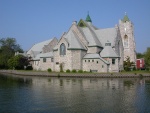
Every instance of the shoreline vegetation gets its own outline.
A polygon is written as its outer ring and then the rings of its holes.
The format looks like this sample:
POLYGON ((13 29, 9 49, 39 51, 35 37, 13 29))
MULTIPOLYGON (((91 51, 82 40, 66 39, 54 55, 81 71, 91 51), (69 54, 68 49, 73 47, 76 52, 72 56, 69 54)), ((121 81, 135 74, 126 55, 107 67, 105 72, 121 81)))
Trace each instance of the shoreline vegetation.
POLYGON ((40 71, 35 71, 31 70, 33 71, 29 70, 31 71, 23 70, 0 70, 0 73, 3 74, 13 74, 17 75, 30 76, 36 76, 51 77, 78 77, 82 78, 80 77, 86 78, 86 77, 90 78, 88 77, 93 78, 131 78, 135 77, 139 78, 146 77, 150 77, 150 71, 134 71, 126 72, 110 73, 100 73, 84 72, 81 73, 77 72, 72 72, 68 73, 64 72, 56 72, 40 71))

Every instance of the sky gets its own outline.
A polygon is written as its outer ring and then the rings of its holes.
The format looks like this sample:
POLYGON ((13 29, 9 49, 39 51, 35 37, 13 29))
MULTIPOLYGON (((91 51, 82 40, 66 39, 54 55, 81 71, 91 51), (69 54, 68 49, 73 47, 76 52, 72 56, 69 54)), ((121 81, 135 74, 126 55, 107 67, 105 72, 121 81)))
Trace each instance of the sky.
POLYGON ((147 47, 150 47, 150 34, 149 36, 150 30, 150 0, 0 0, 0 38, 8 38, 6 37, 16 38, 17 42, 23 50, 27 51, 36 43, 50 39, 54 37, 59 39, 63 33, 68 31, 71 26, 73 21, 79 22, 80 19, 85 19, 88 13, 88 11, 92 21, 93 25, 99 28, 110 28, 114 26, 119 23, 119 20, 123 18, 126 11, 129 18, 134 25, 134 35, 136 43, 136 51, 142 53, 146 51, 147 47))

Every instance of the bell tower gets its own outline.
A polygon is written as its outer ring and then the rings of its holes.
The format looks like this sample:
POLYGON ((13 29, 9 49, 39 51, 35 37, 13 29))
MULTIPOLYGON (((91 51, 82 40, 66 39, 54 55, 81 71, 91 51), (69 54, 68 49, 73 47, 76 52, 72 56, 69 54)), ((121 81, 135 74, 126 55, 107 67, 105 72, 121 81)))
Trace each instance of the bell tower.
POLYGON ((125 14, 125 15, 123 19, 121 20, 119 20, 119 27, 122 40, 123 44, 124 52, 124 59, 125 61, 127 56, 131 57, 130 58, 130 61, 136 63, 136 48, 134 36, 134 28, 133 24, 129 19, 126 13, 125 14))

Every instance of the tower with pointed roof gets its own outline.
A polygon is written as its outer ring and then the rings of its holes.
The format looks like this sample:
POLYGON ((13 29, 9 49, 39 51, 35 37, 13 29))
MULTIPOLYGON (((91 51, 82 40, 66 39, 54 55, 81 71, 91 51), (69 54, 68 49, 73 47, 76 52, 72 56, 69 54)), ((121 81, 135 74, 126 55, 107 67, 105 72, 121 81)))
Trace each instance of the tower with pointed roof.
POLYGON ((136 62, 136 49, 134 35, 134 26, 133 24, 128 17, 126 13, 125 14, 122 20, 119 21, 119 28, 123 44, 124 52, 124 60, 126 60, 126 57, 130 57, 130 61, 133 62, 137 63, 136 62))
POLYGON ((91 18, 90 17, 89 12, 86 18, 87 23, 88 22, 92 22, 91 18))

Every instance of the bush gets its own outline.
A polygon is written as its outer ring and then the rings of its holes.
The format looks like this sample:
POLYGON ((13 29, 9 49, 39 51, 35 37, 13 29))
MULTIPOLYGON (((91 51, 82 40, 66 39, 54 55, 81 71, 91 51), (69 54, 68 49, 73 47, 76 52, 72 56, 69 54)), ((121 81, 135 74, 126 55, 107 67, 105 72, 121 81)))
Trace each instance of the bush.
POLYGON ((143 78, 143 75, 141 74, 138 75, 140 76, 138 77, 143 78))
POLYGON ((63 72, 63 65, 64 64, 60 63, 60 72, 63 72))
POLYGON ((76 70, 74 69, 71 71, 74 73, 76 73, 76 70))
POLYGON ((146 68, 146 71, 149 71, 149 68, 146 68))
POLYGON ((133 71, 137 70, 136 69, 135 65, 133 68, 133 71))
POLYGON ((60 75, 60 74, 58 74, 57 76, 59 79, 60 75))
POLYGON ((83 70, 80 70, 77 72, 82 73, 83 73, 83 70))
POLYGON ((47 70, 48 72, 52 72, 51 68, 48 68, 47 70))
POLYGON ((65 71, 68 73, 70 73, 70 70, 68 69, 65 71))
POLYGON ((31 66, 27 66, 26 70, 33 70, 33 67, 31 66))
POLYGON ((123 69, 126 71, 130 71, 130 68, 126 67, 123 69))

